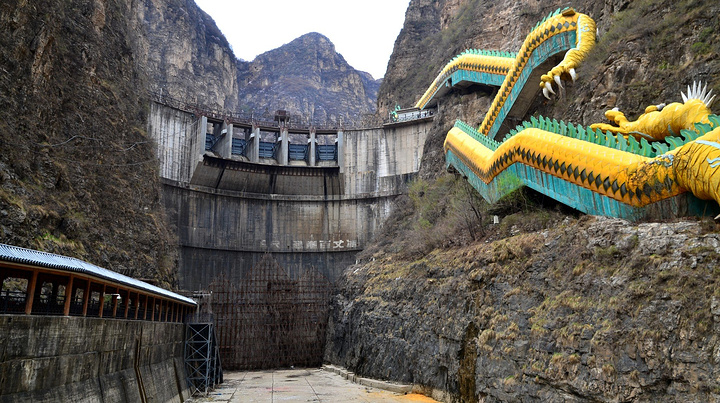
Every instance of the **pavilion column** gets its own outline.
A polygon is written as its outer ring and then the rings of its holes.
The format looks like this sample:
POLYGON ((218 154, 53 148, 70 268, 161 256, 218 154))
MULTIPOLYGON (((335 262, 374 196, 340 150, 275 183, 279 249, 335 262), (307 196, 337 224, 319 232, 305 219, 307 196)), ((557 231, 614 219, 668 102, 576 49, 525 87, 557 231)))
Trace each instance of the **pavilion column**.
POLYGON ((102 289, 100 293, 99 302, 99 317, 101 318, 103 317, 104 305, 104 298, 105 294, 106 286, 105 284, 102 284, 102 289))
POLYGON ((73 298, 73 290, 74 276, 75 275, 71 274, 67 285, 65 289, 65 295, 64 308, 63 315, 65 316, 69 316, 70 310, 71 302, 73 298))
POLYGON ((39 270, 35 269, 31 278, 28 284, 27 290, 26 301, 25 314, 30 315, 32 311, 32 307, 33 305, 36 286, 38 275, 38 271, 39 270))
POLYGON ((91 283, 90 279, 88 279, 86 288, 84 292, 83 299, 83 311, 82 315, 83 317, 87 316, 88 304, 89 304, 91 289, 91 283))
POLYGON ((119 289, 117 289, 116 292, 117 295, 112 295, 113 300, 112 305, 112 317, 115 318, 117 313, 118 298, 119 299, 120 298, 119 293, 119 289))

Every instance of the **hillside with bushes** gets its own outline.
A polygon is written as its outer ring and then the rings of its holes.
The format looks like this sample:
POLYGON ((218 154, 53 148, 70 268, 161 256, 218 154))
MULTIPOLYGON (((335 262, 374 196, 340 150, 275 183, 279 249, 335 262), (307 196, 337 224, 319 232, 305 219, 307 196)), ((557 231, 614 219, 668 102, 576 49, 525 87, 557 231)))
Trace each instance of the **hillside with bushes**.
MULTIPOLYGON (((631 223, 623 220, 586 216, 528 189, 517 191, 493 206, 485 203, 464 179, 445 172, 442 141, 456 119, 479 125, 495 94, 492 90, 481 88, 475 91, 454 91, 442 99, 431 137, 427 139, 419 179, 411 185, 409 195, 396 200, 396 209, 373 244, 359 255, 358 263, 346 271, 333 298, 325 358, 358 374, 418 384, 439 400, 453 402, 540 401, 717 401, 720 397, 715 353, 719 351, 720 297, 717 293, 720 229, 713 219, 679 218, 672 221, 631 223)), ((598 22, 599 40, 589 57, 578 70, 579 78, 550 100, 537 96, 527 115, 541 115, 585 125, 604 121, 603 112, 616 106, 635 119, 647 105, 680 101, 680 92, 695 80, 708 82, 717 94, 720 89, 719 7, 715 2, 581 1, 571 5, 598 22)), ((502 2, 412 0, 379 94, 378 108, 382 113, 396 105, 412 106, 445 63, 466 48, 516 50, 534 23, 565 3, 528 1, 502 2)))

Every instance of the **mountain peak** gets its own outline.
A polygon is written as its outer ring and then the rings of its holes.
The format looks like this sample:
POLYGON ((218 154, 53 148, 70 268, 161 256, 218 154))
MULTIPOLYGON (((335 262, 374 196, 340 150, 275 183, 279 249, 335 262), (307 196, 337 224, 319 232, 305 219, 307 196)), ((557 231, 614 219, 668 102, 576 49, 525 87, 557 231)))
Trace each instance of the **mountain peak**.
POLYGON ((300 40, 312 40, 320 42, 326 41, 332 44, 332 42, 329 38, 322 34, 317 32, 309 32, 295 39, 295 41, 300 40))
MULTIPOLYGON (((311 32, 305 34, 282 46, 276 49, 277 51, 286 47, 302 47, 320 50, 327 52, 336 53, 335 46, 331 40, 324 35, 317 32, 311 32)), ((338 54, 341 58, 343 57, 338 54)))
POLYGON ((247 108, 258 111, 280 109, 286 109, 292 113, 323 119, 334 120, 341 118, 346 121, 356 119, 363 114, 374 112, 379 82, 375 80, 367 73, 355 70, 336 50, 333 43, 325 36, 317 32, 309 32, 282 46, 264 53, 247 65, 239 66, 238 71, 241 82, 239 93, 240 102, 247 108))

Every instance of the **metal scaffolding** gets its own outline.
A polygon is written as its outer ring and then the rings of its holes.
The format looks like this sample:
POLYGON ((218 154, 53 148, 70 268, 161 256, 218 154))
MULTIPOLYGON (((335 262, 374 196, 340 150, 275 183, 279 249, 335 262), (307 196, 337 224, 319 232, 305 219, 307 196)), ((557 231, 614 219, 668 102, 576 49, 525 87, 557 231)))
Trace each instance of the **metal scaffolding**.
POLYGON ((217 384, 222 382, 222 368, 217 346, 214 327, 211 314, 199 315, 195 314, 186 326, 185 349, 185 363, 188 382, 193 396, 201 395, 206 396, 208 392, 217 384))
POLYGON ((224 277, 217 278, 210 286, 220 353, 225 368, 239 370, 277 368, 296 366, 321 366, 324 349, 330 290, 330 282, 314 268, 310 268, 297 280, 292 279, 271 255, 267 254, 238 282, 232 282, 224 277))

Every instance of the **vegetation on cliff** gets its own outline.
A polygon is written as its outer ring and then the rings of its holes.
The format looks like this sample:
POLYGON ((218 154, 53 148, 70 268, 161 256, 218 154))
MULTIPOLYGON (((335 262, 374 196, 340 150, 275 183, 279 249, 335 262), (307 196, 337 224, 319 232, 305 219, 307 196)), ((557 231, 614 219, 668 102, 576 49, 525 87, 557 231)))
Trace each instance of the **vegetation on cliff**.
POLYGON ((720 325, 720 294, 717 290, 720 238, 714 223, 706 221, 631 225, 623 220, 567 216, 545 210, 509 215, 479 242, 434 249, 427 253, 410 255, 377 251, 346 272, 332 306, 326 358, 359 374, 425 385, 431 394, 446 401, 614 401, 654 401, 660 398, 679 401, 716 399, 720 388, 714 356, 720 347, 717 330, 720 325))
MULTIPOLYGON (((452 93, 443 99, 425 148, 420 176, 407 197, 401 197, 377 241, 359 256, 359 263, 346 271, 332 305, 326 358, 360 374, 421 384, 444 401, 653 401, 661 398, 676 401, 711 401, 720 399, 716 358, 720 345, 717 335, 720 318, 717 266, 720 228, 711 220, 684 219, 672 222, 631 224, 622 220, 586 217, 528 190, 517 192, 497 205, 488 207, 462 180, 444 172, 442 140, 456 118, 478 125, 494 94, 481 90, 452 93), (501 223, 491 224, 496 214, 501 223)), ((647 105, 680 100, 680 91, 694 80, 704 80, 720 91, 718 4, 709 1, 681 2, 626 1, 580 2, 571 5, 597 20, 601 38, 590 58, 579 69, 580 78, 550 101, 538 96, 529 112, 583 124, 602 122, 604 110, 617 106, 635 118, 647 105)), ((412 1, 379 95, 378 106, 381 113, 397 104, 412 106, 445 62, 465 48, 515 50, 536 21, 566 3, 525 1, 484 3, 471 0, 412 1)))
POLYGON ((167 226, 161 204, 154 146, 146 133, 148 102, 144 77, 135 55, 137 26, 125 3, 118 1, 95 2, 77 1, 18 1, 0 4, 0 145, 0 242, 78 257, 115 271, 169 285, 174 283, 175 242, 167 226))

